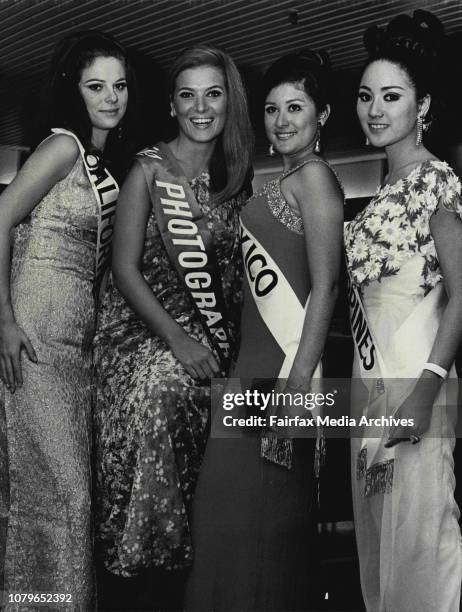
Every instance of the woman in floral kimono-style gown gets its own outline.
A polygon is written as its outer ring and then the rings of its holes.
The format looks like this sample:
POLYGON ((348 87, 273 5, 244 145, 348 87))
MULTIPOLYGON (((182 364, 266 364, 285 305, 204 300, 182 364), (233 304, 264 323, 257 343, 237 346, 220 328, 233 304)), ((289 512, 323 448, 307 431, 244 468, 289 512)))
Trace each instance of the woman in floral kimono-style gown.
MULTIPOLYGON (((429 433, 417 444, 402 443, 391 449, 384 449, 388 428, 383 429, 384 439, 352 440, 352 466, 357 539, 362 565, 363 588, 366 583, 366 601, 374 601, 376 588, 392 587, 398 602, 419 601, 423 607, 382 607, 378 600, 370 610, 438 610, 438 603, 433 596, 453 582, 456 592, 461 563, 458 511, 453 495, 454 485, 452 450, 454 446, 455 402, 448 399, 455 388, 450 383, 446 391, 442 388, 435 403, 429 433), (436 585, 437 576, 430 576, 430 569, 438 561, 441 583, 436 585), (410 564, 414 567, 413 572, 401 571, 410 564)), ((387 406, 383 405, 383 414, 390 416, 398 404, 392 399, 404 395, 411 379, 417 377, 426 361, 447 301, 434 241, 430 229, 430 218, 439 204, 456 219, 462 218, 459 181, 445 163, 430 160, 417 167, 405 178, 381 188, 368 206, 348 227, 345 233, 348 266, 352 281, 359 289, 375 343, 384 358, 386 371, 382 373, 391 387, 387 394, 387 406), (421 312, 423 321, 430 322, 428 326, 411 318, 416 311, 421 312), (397 382, 394 378, 404 378, 400 387, 397 382)), ((352 376, 361 376, 357 354, 352 376)), ((457 376, 453 366, 451 376, 457 376)))
POLYGON ((352 473, 354 510, 363 596, 368 612, 455 612, 459 610, 462 563, 461 540, 458 522, 459 513, 454 498, 453 450, 456 409, 453 381, 447 379, 456 377, 454 361, 462 335, 462 211, 460 183, 449 166, 435 158, 422 144, 422 134, 432 112, 431 62, 425 57, 419 42, 407 35, 431 28, 435 23, 420 11, 413 18, 397 17, 385 33, 374 28, 364 36, 371 58, 362 75, 356 110, 363 130, 372 145, 386 148, 389 174, 369 204, 345 229, 346 258, 351 284, 349 294, 353 335, 356 347, 353 376, 368 387, 369 397, 364 403, 353 393, 353 417, 393 418, 399 423, 385 422, 379 427, 364 427, 361 439, 352 439, 352 473))

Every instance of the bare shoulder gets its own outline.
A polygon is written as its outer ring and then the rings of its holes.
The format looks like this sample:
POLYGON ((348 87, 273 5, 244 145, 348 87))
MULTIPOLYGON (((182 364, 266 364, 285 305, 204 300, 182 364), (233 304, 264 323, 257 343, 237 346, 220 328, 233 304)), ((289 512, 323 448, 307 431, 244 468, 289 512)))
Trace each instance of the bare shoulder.
POLYGON ((314 187, 321 187, 319 188, 335 186, 341 191, 339 182, 334 172, 328 163, 321 160, 314 160, 311 162, 307 163, 294 173, 294 176, 298 176, 299 180, 304 183, 309 183, 314 187))
POLYGON ((131 167, 127 176, 127 180, 141 181, 144 182, 146 181, 145 176, 145 172, 143 168, 143 164, 139 157, 135 157, 131 167))
POLYGON ((343 209, 344 197, 341 186, 335 174, 329 165, 321 161, 315 161, 307 163, 293 174, 292 192, 298 203, 301 209, 307 206, 314 212, 318 208, 325 213, 328 209, 343 209))
POLYGON ((118 201, 118 210, 127 210, 131 211, 140 210, 149 210, 151 205, 150 202, 150 197, 148 183, 142 165, 136 157, 125 179, 121 188, 118 201))
POLYGON ((58 178, 64 178, 71 170, 80 155, 79 147, 76 141, 72 136, 65 134, 57 134, 48 138, 39 145, 28 161, 37 168, 47 168, 49 172, 58 178))
POLYGON ((124 194, 131 192, 137 192, 144 191, 148 192, 148 187, 145 173, 142 164, 138 158, 135 159, 123 183, 121 192, 124 194))

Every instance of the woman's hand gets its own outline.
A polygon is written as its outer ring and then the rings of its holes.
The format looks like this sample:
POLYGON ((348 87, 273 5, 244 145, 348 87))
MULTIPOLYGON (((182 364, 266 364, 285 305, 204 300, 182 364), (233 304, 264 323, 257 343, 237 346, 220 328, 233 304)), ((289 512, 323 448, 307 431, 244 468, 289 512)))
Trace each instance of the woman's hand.
POLYGON ((220 372, 220 367, 212 352, 205 346, 199 342, 191 338, 182 330, 169 343, 170 347, 175 358, 180 362, 191 377, 203 379, 212 378, 220 372))
POLYGON ((397 410, 394 415, 395 419, 411 421, 413 425, 395 425, 390 428, 388 439, 385 445, 386 448, 390 448, 402 442, 411 442, 416 443, 429 428, 431 420, 434 401, 441 385, 442 379, 432 372, 425 370, 414 389, 397 410))
POLYGON ((21 349, 25 350, 29 359, 35 363, 38 361, 33 347, 29 339, 22 329, 13 321, 6 323, 0 323, 0 375, 3 381, 11 392, 14 393, 15 389, 22 386, 23 382, 21 366, 21 349))

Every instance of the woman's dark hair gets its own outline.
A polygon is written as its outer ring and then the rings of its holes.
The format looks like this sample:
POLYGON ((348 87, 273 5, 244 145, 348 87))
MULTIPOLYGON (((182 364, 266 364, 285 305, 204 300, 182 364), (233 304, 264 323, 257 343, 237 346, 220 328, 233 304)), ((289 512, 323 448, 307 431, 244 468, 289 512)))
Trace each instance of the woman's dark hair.
POLYGON ((169 74, 169 83, 168 90, 172 100, 176 84, 176 80, 180 73, 187 69, 203 66, 211 66, 219 69, 223 73, 227 94, 227 116, 224 128, 217 141, 210 165, 211 186, 214 201, 222 202, 237 194, 243 187, 250 174, 253 152, 253 133, 249 117, 245 88, 239 72, 232 59, 224 52, 214 47, 207 45, 198 45, 182 51, 174 61, 169 74))
POLYGON ((274 62, 268 69, 263 78, 262 95, 266 98, 272 89, 284 83, 302 83, 306 93, 313 101, 319 114, 325 109, 329 101, 330 93, 330 63, 328 54, 324 51, 317 52, 307 49, 285 55, 274 62))
POLYGON ((431 121, 434 115, 435 109, 439 101, 438 96, 440 88, 439 81, 439 65, 441 56, 445 43, 444 28, 438 18, 431 13, 423 10, 415 10, 412 17, 404 14, 396 17, 386 26, 382 28, 375 26, 369 27, 364 34, 364 44, 368 53, 368 58, 363 71, 372 63, 379 60, 386 60, 398 66, 405 72, 416 91, 417 101, 428 95, 432 97, 431 114, 427 113, 427 121, 431 121))
POLYGON ((88 30, 73 33, 63 38, 56 44, 51 61, 48 81, 45 93, 45 109, 43 125, 47 132, 53 127, 65 128, 75 133, 86 149, 98 153, 91 142, 92 125, 88 115, 85 103, 78 88, 82 70, 91 64, 97 57, 115 57, 123 63, 126 73, 129 96, 126 113, 118 127, 110 132, 105 146, 104 157, 120 169, 129 158, 133 148, 130 143, 133 134, 136 100, 136 88, 134 74, 126 50, 117 40, 107 33, 95 30, 88 30))

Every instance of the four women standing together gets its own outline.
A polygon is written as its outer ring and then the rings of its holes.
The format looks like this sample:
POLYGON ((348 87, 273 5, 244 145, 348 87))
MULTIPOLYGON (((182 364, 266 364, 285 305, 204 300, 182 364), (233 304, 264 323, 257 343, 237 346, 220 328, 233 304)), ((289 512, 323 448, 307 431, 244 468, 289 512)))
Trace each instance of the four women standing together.
MULTIPOLYGON (((96 397, 94 408, 96 541, 98 557, 111 573, 127 578, 144 572, 159 591, 166 576, 193 565, 186 592, 187 610, 313 609, 317 606, 312 512, 316 455, 314 441, 285 439, 276 429, 233 440, 210 439, 201 469, 207 436, 211 377, 227 374, 234 355, 238 357, 231 371, 248 388, 307 393, 315 383, 336 297, 341 251, 343 193, 332 170, 320 156, 320 133, 330 114, 326 57, 309 52, 284 56, 269 69, 264 80, 266 134, 275 150, 282 155, 284 172, 243 205, 250 194, 252 139, 244 88, 236 66, 226 54, 207 45, 186 49, 173 64, 170 80, 171 114, 178 122, 178 135, 171 142, 154 144, 140 151, 120 193, 114 230, 112 274, 101 301, 95 345, 96 397), (272 271, 273 282, 261 288, 256 281, 262 260, 272 271), (237 356, 243 267, 245 272, 240 348, 237 356)), ((93 605, 90 514, 90 412, 94 379, 91 348, 99 286, 109 254, 117 186, 104 162, 122 146, 128 101, 135 92, 125 51, 109 36, 88 32, 66 39, 56 54, 50 79, 56 131, 40 145, 0 200, 0 370, 3 383, 0 399, 0 459, 9 478, 0 475, 0 502, 7 545, 1 551, 6 593, 69 593, 70 600, 49 600, 49 607, 90 609, 93 605), (9 234, 16 225, 11 270, 9 234), (119 134, 103 151, 113 130, 119 134)), ((430 115, 433 92, 419 31, 426 25, 410 20, 369 41, 371 55, 361 79, 356 109, 369 143, 386 148, 389 174, 371 202, 345 230, 353 322, 359 311, 369 331, 376 365, 364 362, 363 351, 356 352, 354 371, 370 388, 369 406, 352 405, 370 415, 397 415, 416 419, 414 428, 383 431, 383 438, 352 440, 355 514, 364 598, 369 611, 458 610, 462 565, 452 474, 453 417, 446 407, 451 391, 441 383, 453 363, 462 334, 462 286, 458 272, 462 259, 460 183, 447 165, 434 158, 422 144, 422 127, 430 115)), ((181 607, 183 581, 178 577, 176 596, 181 607)))

